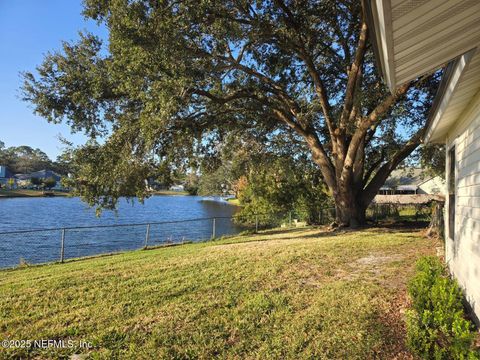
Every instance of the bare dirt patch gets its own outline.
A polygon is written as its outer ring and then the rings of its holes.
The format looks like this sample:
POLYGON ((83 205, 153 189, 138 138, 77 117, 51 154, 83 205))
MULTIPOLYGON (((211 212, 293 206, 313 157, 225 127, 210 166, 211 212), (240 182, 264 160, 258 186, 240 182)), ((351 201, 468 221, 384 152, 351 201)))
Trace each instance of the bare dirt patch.
POLYGON ((360 265, 371 266, 379 266, 387 264, 394 261, 402 260, 404 256, 398 255, 377 255, 371 254, 369 255, 356 260, 356 264, 360 265))

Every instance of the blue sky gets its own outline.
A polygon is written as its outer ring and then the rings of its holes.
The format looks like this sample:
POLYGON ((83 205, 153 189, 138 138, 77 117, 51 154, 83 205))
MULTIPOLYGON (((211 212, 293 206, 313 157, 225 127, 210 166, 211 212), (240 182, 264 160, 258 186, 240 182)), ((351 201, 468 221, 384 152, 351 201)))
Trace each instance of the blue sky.
POLYGON ((78 30, 87 30, 106 38, 106 30, 98 28, 95 22, 85 20, 81 14, 82 7, 81 0, 0 0, 0 140, 9 146, 27 145, 44 150, 53 160, 61 151, 62 145, 58 139, 58 134, 77 144, 84 142, 85 138, 81 133, 72 135, 68 126, 50 124, 44 119, 33 114, 31 105, 20 100, 20 93, 21 79, 19 73, 23 71, 33 71, 42 61, 43 55, 50 51, 60 49, 62 40, 73 41, 78 39, 78 30))

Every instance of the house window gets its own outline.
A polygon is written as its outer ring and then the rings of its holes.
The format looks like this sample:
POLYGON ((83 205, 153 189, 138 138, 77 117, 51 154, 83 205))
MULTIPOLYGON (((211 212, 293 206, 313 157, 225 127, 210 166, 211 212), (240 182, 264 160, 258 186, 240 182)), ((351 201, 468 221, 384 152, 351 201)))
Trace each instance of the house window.
POLYGON ((455 145, 449 150, 448 157, 449 162, 448 185, 448 197, 449 202, 448 209, 449 238, 454 240, 455 232, 455 196, 456 192, 455 179, 455 167, 456 163, 455 156, 455 145))

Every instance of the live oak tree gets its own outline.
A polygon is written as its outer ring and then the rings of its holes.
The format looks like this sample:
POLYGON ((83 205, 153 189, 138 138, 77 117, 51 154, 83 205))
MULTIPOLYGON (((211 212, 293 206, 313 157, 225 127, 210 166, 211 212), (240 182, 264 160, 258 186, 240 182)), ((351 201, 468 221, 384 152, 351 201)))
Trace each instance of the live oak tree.
POLYGON ((38 74, 24 73, 24 98, 34 104, 35 112, 55 123, 65 121, 76 131, 84 131, 93 138, 88 144, 72 151, 73 180, 77 192, 93 206, 114 207, 119 196, 136 196, 143 198, 146 194, 145 179, 158 164, 182 161, 232 129, 252 129, 273 133, 290 131, 306 143, 335 201, 338 225, 355 226, 364 222, 366 208, 391 171, 421 143, 428 111, 435 90, 436 77, 425 77, 401 86, 392 95, 384 86, 376 68, 365 15, 359 0, 284 0, 256 1, 234 0, 84 0, 84 15, 106 26, 109 32, 108 43, 90 34, 82 34, 78 43, 63 43, 63 51, 48 54, 37 70, 38 74))

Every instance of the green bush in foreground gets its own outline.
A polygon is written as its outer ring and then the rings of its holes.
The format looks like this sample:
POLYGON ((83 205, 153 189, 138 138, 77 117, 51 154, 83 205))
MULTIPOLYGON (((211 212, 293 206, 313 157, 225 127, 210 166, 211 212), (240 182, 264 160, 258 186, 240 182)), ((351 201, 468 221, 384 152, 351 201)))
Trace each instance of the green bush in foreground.
POLYGON ((423 257, 416 263, 416 273, 408 285, 408 291, 412 301, 412 308, 407 314, 407 345, 413 353, 425 359, 480 359, 480 353, 472 349, 475 334, 472 323, 464 318, 464 311, 462 303, 462 292, 456 281, 449 277, 443 265, 437 257, 423 257))

